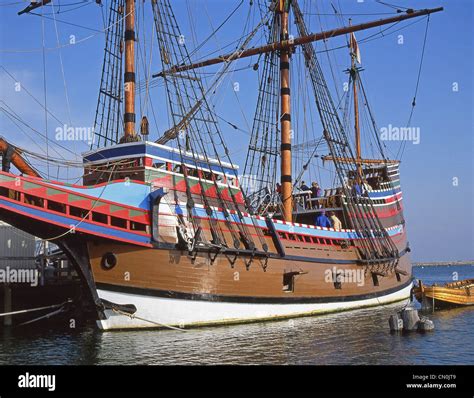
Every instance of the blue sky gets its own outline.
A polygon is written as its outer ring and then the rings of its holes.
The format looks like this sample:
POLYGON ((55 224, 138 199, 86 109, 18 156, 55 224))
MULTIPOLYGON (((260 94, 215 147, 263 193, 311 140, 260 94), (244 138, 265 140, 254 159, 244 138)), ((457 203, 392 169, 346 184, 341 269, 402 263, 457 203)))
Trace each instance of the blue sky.
MULTIPOLYGON (((402 160, 401 168, 406 220, 414 260, 457 260, 474 258, 473 207, 473 72, 473 2, 469 0, 396 0, 398 6, 418 8, 445 7, 445 11, 431 16, 421 78, 412 125, 420 129, 420 142, 418 146, 408 141, 402 160), (452 90, 457 83, 458 91, 452 90)), ((101 9, 93 2, 79 8, 67 5, 78 1, 56 1, 57 23, 50 19, 44 19, 47 100, 48 108, 56 117, 48 116, 48 137, 54 137, 55 128, 61 125, 60 121, 72 126, 93 126, 101 66, 104 34, 96 31, 103 28, 101 9), (57 49, 56 26, 61 48, 57 49), (75 36, 76 44, 70 44, 71 34, 75 36), (86 30, 71 23, 91 28, 86 30)), ((414 91, 426 24, 426 19, 379 39, 363 43, 363 39, 380 30, 357 33, 362 55, 363 77, 378 126, 406 126, 414 91)), ((17 16, 16 12, 25 5, 20 2, 1 0, 0 5, 0 64, 16 78, 12 79, 0 68, 0 105, 14 111, 33 128, 45 134, 45 111, 37 102, 44 103, 43 76, 42 27, 41 18, 29 15, 17 16), (21 90, 15 91, 16 82, 21 82, 21 90)), ((256 100, 257 74, 250 69, 232 72, 222 85, 215 99, 216 108, 221 116, 245 130, 252 119, 256 100), (235 93, 232 85, 237 82, 241 89, 235 93)), ((194 37, 200 43, 239 4, 240 0, 193 0, 187 3, 183 0, 172 1, 177 18, 191 50, 194 46, 194 37), (190 22, 196 22, 195 31, 190 29, 190 22)), ((245 29, 249 1, 245 0, 227 24, 196 54, 199 58, 241 36, 245 29)), ((46 152, 45 141, 35 132, 25 126, 18 127, 2 112, 0 119, 0 133, 16 144, 40 153, 46 152)), ((380 15, 394 10, 370 0, 335 0, 343 14, 353 14, 353 24, 390 15, 380 15)), ((308 22, 311 32, 338 26, 339 20, 331 15, 315 15, 333 13, 330 1, 300 1, 302 8, 309 11, 308 22)), ((243 169, 249 136, 234 130, 224 123, 222 129, 234 159, 243 169)), ((330 52, 336 84, 329 84, 336 97, 335 86, 340 90, 347 76, 343 72, 348 66, 347 49, 330 52)), ((163 93, 159 87, 151 91, 159 131, 167 127, 167 114, 162 108, 163 93)), ((80 175, 78 170, 65 170, 50 166, 50 176, 73 179, 80 175)), ((50 156, 74 158, 72 154, 52 144, 47 147, 50 156)), ((67 142, 62 145, 77 154, 88 149, 86 142, 67 142)), ((319 55, 329 81, 331 76, 326 52, 319 55)), ((344 37, 327 43, 328 48, 344 45, 344 37)), ((257 59, 238 61, 234 69, 250 65, 257 59)), ((249 27, 256 26, 258 13, 250 14, 249 27)), ((160 70, 157 55, 152 65, 153 72, 160 70)), ((398 142, 386 144, 395 152, 398 148, 398 142)), ((51 6, 42 11, 51 19, 51 6)), ((323 43, 317 43, 318 51, 326 48, 323 43)), ((297 34, 293 24, 290 33, 297 34)), ((316 123, 314 127, 316 134, 320 129, 316 123)), ((46 167, 36 164, 44 171, 46 167)))

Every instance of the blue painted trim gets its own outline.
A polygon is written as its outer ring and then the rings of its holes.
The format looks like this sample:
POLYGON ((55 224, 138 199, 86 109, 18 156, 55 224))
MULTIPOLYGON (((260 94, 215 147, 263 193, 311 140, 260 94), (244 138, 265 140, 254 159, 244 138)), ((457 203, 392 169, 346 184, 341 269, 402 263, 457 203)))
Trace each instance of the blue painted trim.
MULTIPOLYGON (((117 157, 133 157, 150 155, 170 160, 177 163, 181 163, 181 156, 171 148, 159 147, 144 144, 128 145, 105 148, 84 156, 84 162, 94 162, 117 157)), ((234 176, 236 171, 229 167, 221 166, 218 164, 209 164, 204 161, 196 161, 192 156, 184 155, 182 157, 184 162, 192 166, 196 165, 201 168, 210 169, 217 172, 224 172, 229 175, 234 176)))

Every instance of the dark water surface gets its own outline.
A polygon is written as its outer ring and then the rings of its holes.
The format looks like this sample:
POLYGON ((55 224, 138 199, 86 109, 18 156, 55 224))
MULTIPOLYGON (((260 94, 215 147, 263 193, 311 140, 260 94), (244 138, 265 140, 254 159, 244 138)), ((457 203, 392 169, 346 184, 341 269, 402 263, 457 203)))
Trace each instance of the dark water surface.
MULTIPOLYGON (((388 317, 402 306, 396 305, 293 320, 225 327, 199 329, 186 332, 171 331, 142 331, 100 332, 93 327, 55 329, 39 328, 34 325, 2 331, 0 335, 0 364, 56 365, 61 364, 77 365, 82 364, 149 364, 153 365, 168 364, 424 364, 474 364, 474 308, 462 308, 435 312, 429 316, 435 323, 435 331, 427 334, 391 334, 388 329, 388 317)), ((459 279, 474 278, 474 266, 414 267, 415 277, 420 278, 426 283, 450 281, 457 271, 459 279)))

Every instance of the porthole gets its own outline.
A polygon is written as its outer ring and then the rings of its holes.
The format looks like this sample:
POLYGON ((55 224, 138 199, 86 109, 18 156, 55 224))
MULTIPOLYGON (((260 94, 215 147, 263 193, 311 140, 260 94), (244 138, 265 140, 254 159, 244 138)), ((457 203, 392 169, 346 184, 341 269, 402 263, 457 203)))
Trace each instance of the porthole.
POLYGON ((114 253, 110 252, 106 252, 102 257, 101 265, 104 269, 109 270, 115 267, 118 261, 117 257, 114 253))

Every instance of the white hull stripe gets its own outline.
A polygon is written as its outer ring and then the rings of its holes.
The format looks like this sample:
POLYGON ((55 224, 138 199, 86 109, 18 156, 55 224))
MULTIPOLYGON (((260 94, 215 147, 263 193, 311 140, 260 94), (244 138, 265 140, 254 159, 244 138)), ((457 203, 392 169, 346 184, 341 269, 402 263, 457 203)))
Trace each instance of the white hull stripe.
POLYGON ((360 300, 302 304, 268 304, 236 303, 175 299, 116 292, 98 289, 99 297, 118 304, 134 304, 138 310, 134 315, 140 319, 116 313, 111 310, 106 310, 107 320, 96 321, 101 330, 160 327, 159 325, 168 325, 178 327, 192 327, 240 323, 315 315, 380 305, 409 299, 412 283, 399 290, 386 295, 360 300))

